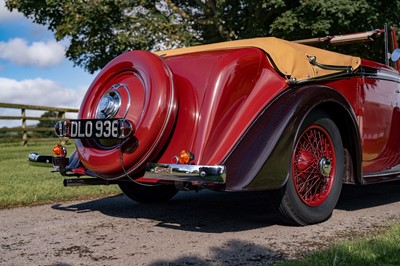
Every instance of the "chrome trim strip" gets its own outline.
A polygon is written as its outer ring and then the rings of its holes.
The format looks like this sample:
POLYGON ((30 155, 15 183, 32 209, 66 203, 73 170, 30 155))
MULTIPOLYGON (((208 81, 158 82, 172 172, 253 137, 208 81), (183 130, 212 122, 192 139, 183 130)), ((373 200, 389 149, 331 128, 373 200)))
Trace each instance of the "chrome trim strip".
POLYGON ((112 89, 119 90, 121 87, 124 88, 128 96, 128 101, 126 107, 126 109, 124 113, 123 118, 127 118, 126 117, 129 111, 131 104, 131 96, 130 91, 127 84, 123 83, 119 83, 112 86, 112 89))
POLYGON ((190 182, 196 184, 208 183, 219 184, 226 184, 226 167, 222 165, 211 166, 205 165, 196 165, 172 164, 148 163, 146 169, 145 173, 144 178, 164 180, 173 181, 186 182, 190 182))
POLYGON ((359 74, 366 78, 377 79, 386 80, 395 82, 400 83, 400 75, 394 72, 392 72, 388 70, 382 69, 378 69, 367 67, 362 67, 360 70, 359 74))
POLYGON ((395 166, 386 170, 378 172, 368 173, 364 174, 363 177, 366 178, 381 177, 381 178, 385 177, 396 176, 400 175, 400 165, 396 165, 398 166, 395 166))

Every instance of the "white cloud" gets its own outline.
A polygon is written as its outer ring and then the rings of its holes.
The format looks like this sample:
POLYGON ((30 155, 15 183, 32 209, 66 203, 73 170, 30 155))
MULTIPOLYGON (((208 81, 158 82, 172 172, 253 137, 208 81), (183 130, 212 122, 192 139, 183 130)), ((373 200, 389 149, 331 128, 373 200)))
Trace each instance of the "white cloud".
POLYGON ((13 79, 3 78, 0 77, 0 84, 1 88, 0 93, 0 98, 2 102, 26 104, 66 107, 79 107, 81 101, 86 88, 78 90, 67 88, 51 80, 39 78, 22 80, 21 82, 13 79))
POLYGON ((16 20, 20 19, 24 17, 23 14, 16 11, 11 12, 7 9, 5 5, 5 1, 4 0, 0 0, 0 21, 5 21, 16 20))
MULTIPOLYGON (((85 94, 87 87, 78 89, 72 89, 64 87, 51 80, 39 78, 19 81, 0 77, 0 101, 6 103, 26 104, 56 107, 66 107, 79 108, 81 102, 85 94)), ((8 109, 0 108, 0 115, 20 115, 21 110, 17 109, 8 109)), ((16 121, 0 120, 0 127, 6 126, 9 127, 22 124, 20 121, 16 121)), ((28 114, 29 115, 40 116, 40 114, 28 114)), ((32 122, 37 124, 37 121, 32 122)))
POLYGON ((34 42, 29 46, 27 42, 20 38, 16 38, 6 42, 0 42, 0 59, 8 60, 14 63, 19 65, 30 66, 37 66, 44 67, 49 66, 56 65, 62 62, 65 57, 64 47, 60 44, 55 41, 39 42, 34 42))

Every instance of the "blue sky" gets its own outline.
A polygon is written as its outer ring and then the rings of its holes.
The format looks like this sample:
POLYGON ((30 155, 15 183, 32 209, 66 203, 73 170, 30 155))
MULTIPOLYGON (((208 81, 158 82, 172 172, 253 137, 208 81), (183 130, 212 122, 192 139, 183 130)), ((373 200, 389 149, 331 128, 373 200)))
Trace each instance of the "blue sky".
MULTIPOLYGON (((0 102, 51 106, 62 107, 71 107, 78 108, 85 93, 91 82, 95 76, 88 73, 81 68, 72 66, 74 64, 65 58, 65 48, 68 41, 56 42, 53 34, 44 26, 33 23, 31 20, 16 12, 9 12, 5 7, 4 0, 0 0, 0 102)), ((13 121, 0 120, 0 127, 5 126, 13 126, 21 122, 13 121)), ((0 115, 6 115, 19 114, 19 110, 10 111, 0 108, 0 115)))

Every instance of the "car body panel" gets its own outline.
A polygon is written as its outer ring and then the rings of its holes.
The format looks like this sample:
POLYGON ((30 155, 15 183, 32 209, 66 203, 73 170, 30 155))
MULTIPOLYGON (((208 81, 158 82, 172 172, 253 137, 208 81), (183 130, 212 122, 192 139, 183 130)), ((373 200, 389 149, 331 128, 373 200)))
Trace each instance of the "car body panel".
MULTIPOLYGON (((400 73, 393 67, 354 56, 344 55, 300 44, 272 38, 256 38, 152 53, 140 51, 129 52, 118 57, 107 65, 94 81, 84 99, 79 116, 80 119, 94 119, 101 99, 107 91, 126 87, 130 92, 122 96, 123 106, 115 118, 127 119, 134 127, 134 132, 123 142, 106 142, 83 139, 77 139, 77 152, 66 167, 66 171, 102 178, 106 180, 128 180, 145 183, 178 182, 179 178, 166 178, 169 172, 168 165, 182 172, 176 165, 176 156, 183 150, 189 150, 195 157, 188 163, 194 170, 201 166, 205 169, 224 169, 223 182, 205 182, 200 186, 211 189, 231 191, 276 189, 286 184, 295 142, 304 119, 312 112, 322 112, 334 122, 339 129, 346 154, 346 167, 351 169, 345 173, 344 182, 364 184, 395 179, 399 177, 400 143, 398 139, 400 112, 400 73), (163 177, 152 172, 146 179, 146 167, 148 163, 162 168, 163 177)), ((184 182, 190 183, 190 174, 184 182)))
POLYGON ((285 79, 279 76, 269 64, 265 55, 261 50, 254 48, 246 48, 234 50, 209 52, 207 56, 197 55, 184 55, 166 60, 175 76, 176 86, 181 93, 179 103, 184 105, 179 108, 175 131, 166 151, 160 161, 169 162, 178 150, 187 149, 191 150, 195 155, 194 164, 217 164, 221 162, 229 151, 236 143, 238 136, 242 135, 257 115, 260 109, 268 103, 268 99, 271 99, 287 86, 285 79), (198 79, 184 80, 179 79, 196 72, 202 77, 198 79), (202 62, 198 60, 199 56, 208 62, 202 62), (198 104, 189 104, 193 100, 198 104), (187 118, 189 112, 191 119, 187 118))
MULTIPOLYGON (((331 88, 324 86, 314 84, 305 86, 292 88, 286 91, 281 95, 268 107, 249 131, 247 136, 242 140, 236 148, 234 153, 226 163, 228 169, 237 169, 238 182, 234 185, 232 190, 244 188, 247 190, 270 189, 278 188, 285 184, 290 166, 291 153, 293 149, 295 139, 298 133, 299 128, 305 116, 313 110, 319 109, 323 109, 334 118, 336 114, 344 114, 348 115, 349 121, 349 127, 357 134, 357 125, 350 105, 343 96, 331 88), (241 161, 245 167, 235 167, 236 161, 241 161), (244 181, 241 177, 245 176, 248 170, 248 179, 244 181), (254 155, 246 158, 245 153, 254 155), (253 160, 257 157, 257 161, 253 160), (267 128, 271 130, 264 130, 267 128)), ((353 144, 358 146, 357 141, 353 144)))
POLYGON ((400 76, 398 72, 382 66, 373 68, 370 61, 363 69, 363 89, 360 99, 363 107, 361 116, 362 118, 362 127, 363 151, 364 156, 363 163, 363 170, 366 174, 383 171, 394 167, 400 163, 400 143, 398 139, 399 125, 400 76))

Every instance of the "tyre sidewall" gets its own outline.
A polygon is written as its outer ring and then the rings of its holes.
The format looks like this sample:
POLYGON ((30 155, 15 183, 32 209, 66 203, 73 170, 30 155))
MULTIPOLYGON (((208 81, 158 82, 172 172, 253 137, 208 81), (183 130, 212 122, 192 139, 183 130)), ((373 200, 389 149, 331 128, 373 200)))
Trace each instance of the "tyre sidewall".
POLYGON ((292 175, 292 163, 284 196, 292 208, 292 213, 293 219, 300 224, 311 224, 320 222, 329 218, 336 205, 339 198, 342 186, 344 170, 344 152, 341 137, 338 129, 334 122, 326 116, 320 115, 310 117, 304 122, 299 134, 300 136, 309 125, 314 124, 321 126, 327 131, 333 143, 336 157, 335 172, 335 176, 332 185, 331 191, 325 201, 318 206, 313 207, 305 204, 297 194, 292 175))
POLYGON ((139 203, 147 203, 164 202, 169 200, 176 195, 178 191, 175 187, 175 185, 169 184, 162 185, 162 184, 151 185, 149 184, 143 184, 131 181, 121 182, 118 185, 124 194, 129 198, 139 203))

